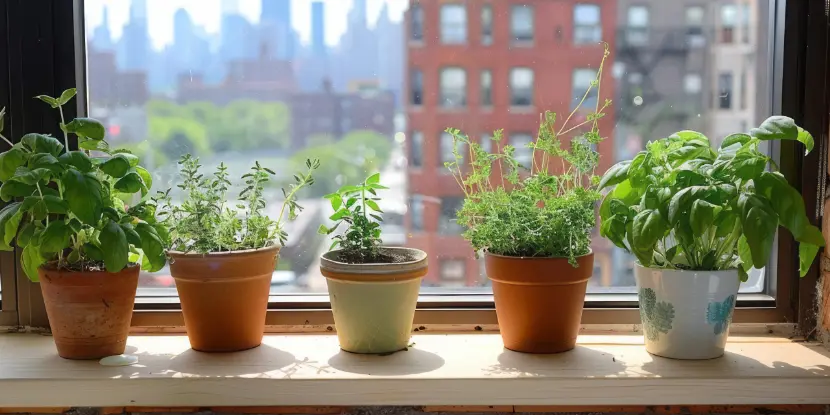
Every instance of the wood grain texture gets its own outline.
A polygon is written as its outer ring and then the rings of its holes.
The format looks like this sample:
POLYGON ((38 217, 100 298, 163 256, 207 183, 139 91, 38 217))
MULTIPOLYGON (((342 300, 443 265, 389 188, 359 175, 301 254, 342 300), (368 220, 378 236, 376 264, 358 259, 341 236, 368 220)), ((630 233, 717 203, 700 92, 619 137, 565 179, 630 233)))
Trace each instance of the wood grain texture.
POLYGON ((0 407, 58 407, 81 406, 110 407, 309 406, 420 405, 437 406, 476 405, 694 405, 830 404, 830 352, 819 344, 794 342, 778 337, 732 337, 724 357, 708 361, 679 361, 650 356, 645 352, 641 336, 581 335, 577 349, 558 355, 526 355, 505 350, 498 335, 421 335, 413 337, 414 347, 389 356, 362 356, 339 351, 336 337, 323 335, 267 336, 262 347, 242 352, 226 354, 208 354, 192 351, 185 336, 134 336, 129 339, 128 353, 139 356, 139 365, 117 368, 103 367, 92 361, 68 361, 57 357, 51 337, 28 334, 0 334, 0 407))

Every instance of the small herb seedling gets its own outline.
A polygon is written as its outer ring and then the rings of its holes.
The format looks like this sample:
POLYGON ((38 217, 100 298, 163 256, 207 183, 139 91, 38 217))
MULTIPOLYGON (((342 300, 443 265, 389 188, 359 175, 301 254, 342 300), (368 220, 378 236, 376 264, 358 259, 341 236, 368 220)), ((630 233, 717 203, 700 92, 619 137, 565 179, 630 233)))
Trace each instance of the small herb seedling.
POLYGON ((382 245, 380 224, 384 219, 379 215, 383 213, 377 203, 382 199, 377 196, 377 190, 389 189, 379 184, 380 180, 380 173, 375 173, 358 185, 349 185, 341 187, 337 192, 324 196, 331 204, 334 213, 329 219, 336 222, 332 227, 320 226, 319 233, 328 235, 334 233, 344 222, 347 227, 344 232, 333 237, 334 241, 329 249, 332 250, 338 247, 341 249, 341 258, 350 263, 382 262, 382 256, 380 249, 382 245))

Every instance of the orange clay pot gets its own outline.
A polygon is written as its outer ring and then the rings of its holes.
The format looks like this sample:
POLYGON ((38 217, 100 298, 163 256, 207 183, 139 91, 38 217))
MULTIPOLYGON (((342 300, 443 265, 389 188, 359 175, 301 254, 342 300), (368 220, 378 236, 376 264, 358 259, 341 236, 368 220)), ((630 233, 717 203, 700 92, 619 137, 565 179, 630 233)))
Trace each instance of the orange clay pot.
POLYGON ((187 333, 192 348, 198 351, 211 352, 230 352, 250 349, 260 345, 263 337, 271 280, 277 261, 279 246, 273 246, 254 250, 203 254, 168 252, 171 273, 175 281, 180 300, 187 333))
POLYGON ((501 256, 487 253, 485 257, 486 273, 492 281, 498 323, 505 347, 514 351, 532 353, 556 353, 574 349, 578 335, 588 281, 592 275, 593 265, 593 253, 577 258, 578 268, 571 266, 566 258, 529 258, 501 256))
POLYGON ((52 333, 59 356, 68 359, 99 359, 107 356, 123 354, 125 350, 135 299, 140 267, 135 264, 115 273, 103 271, 79 272, 55 269, 53 263, 38 268, 40 284, 52 333))

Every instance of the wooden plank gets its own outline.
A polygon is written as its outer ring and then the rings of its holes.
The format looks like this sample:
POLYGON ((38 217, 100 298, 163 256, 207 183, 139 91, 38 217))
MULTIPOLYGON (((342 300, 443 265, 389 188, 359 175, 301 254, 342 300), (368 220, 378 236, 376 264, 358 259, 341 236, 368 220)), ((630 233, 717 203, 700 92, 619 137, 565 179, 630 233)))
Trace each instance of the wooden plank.
POLYGON ((830 404, 830 352, 816 343, 793 342, 776 336, 732 337, 724 357, 707 361, 679 361, 650 356, 643 348, 641 335, 581 335, 577 349, 557 355, 528 355, 505 350, 498 335, 417 335, 412 348, 389 356, 362 356, 339 351, 335 335, 267 336, 262 347, 238 353, 209 354, 192 351, 185 336, 134 336, 129 339, 128 352, 139 357, 139 364, 129 367, 103 367, 92 361, 71 361, 58 358, 50 337, 27 334, 2 334, 0 342, 0 407, 67 407, 71 406, 126 407, 356 406, 371 405, 465 406, 562 405, 574 406, 675 405, 745 405, 830 404))

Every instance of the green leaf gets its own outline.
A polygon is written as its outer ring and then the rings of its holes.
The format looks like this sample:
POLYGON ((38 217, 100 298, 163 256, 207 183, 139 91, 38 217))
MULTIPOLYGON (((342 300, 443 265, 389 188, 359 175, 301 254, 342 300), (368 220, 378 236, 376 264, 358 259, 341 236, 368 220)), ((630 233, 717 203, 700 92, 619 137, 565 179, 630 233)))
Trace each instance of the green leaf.
POLYGON ((820 246, 809 243, 803 243, 803 242, 799 244, 799 273, 802 278, 808 273, 811 266, 820 248, 820 246))
POLYGON ((601 220, 600 231, 601 236, 607 238, 618 247, 626 250, 629 248, 625 245, 625 241, 628 219, 626 216, 615 214, 609 218, 601 220))
POLYGON ((83 138, 79 139, 79 143, 78 145, 80 149, 92 151, 99 151, 109 153, 110 149, 109 144, 105 141, 101 140, 87 139, 83 138))
POLYGON ((771 204, 777 215, 782 225, 790 231, 797 240, 805 228, 809 224, 803 199, 798 191, 791 186, 783 175, 779 173, 763 172, 754 181, 756 192, 763 197, 771 204))
POLYGON ((721 206, 715 205, 704 200, 696 200, 692 203, 690 219, 690 224, 696 235, 701 235, 712 227, 716 218, 723 208, 721 206))
POLYGON ((53 137, 47 135, 34 133, 24 135, 21 139, 22 145, 35 153, 48 153, 56 157, 60 155, 64 147, 60 141, 53 137))
POLYGON ((17 225, 7 228, 7 224, 12 221, 16 220, 19 226, 20 219, 15 219, 19 212, 22 204, 19 202, 14 202, 4 207, 0 212, 0 232, 2 232, 2 237, 0 237, 0 251, 8 251, 12 250, 10 243, 17 231, 17 225), (14 234, 9 234, 6 229, 10 229, 13 228, 14 234), (5 242, 8 238, 9 242, 5 242))
POLYGON ((713 197, 717 190, 711 186, 692 186, 679 190, 671 199, 669 203, 668 216, 668 222, 674 225, 680 220, 681 214, 690 214, 690 210, 694 201, 701 199, 706 200, 713 197))
POLYGON ((635 216, 632 224, 631 233, 632 251, 643 266, 648 267, 651 263, 656 243, 665 235, 669 228, 668 224, 657 210, 643 210, 635 216))
POLYGON ((54 173, 63 173, 63 168, 60 164, 59 160, 54 156, 48 153, 36 153, 31 156, 28 160, 28 165, 30 169, 37 169, 41 168, 46 169, 54 173))
POLYGON ((371 209, 377 212, 379 212, 383 213, 383 212, 375 201, 371 200, 365 200, 366 205, 371 209))
POLYGON ((19 167, 16 172, 14 176, 9 181, 16 181, 28 185, 36 186, 39 183, 43 181, 48 179, 50 172, 49 170, 42 168, 31 170, 24 167, 19 167))
POLYGON ((805 145, 806 149, 805 151, 805 155, 809 153, 814 147, 814 140, 811 134, 802 128, 800 126, 798 129, 799 133, 798 134, 797 141, 801 142, 805 145))
POLYGON ((741 220, 742 228, 751 252, 753 266, 758 269, 762 268, 768 263, 772 248, 774 236, 778 226, 778 218, 776 212, 766 199, 757 196, 753 194, 743 194, 739 197, 738 206, 741 211, 741 220))
POLYGON ((73 169, 69 169, 64 174, 62 179, 65 189, 64 197, 68 204, 71 212, 76 216, 84 223, 89 225, 96 226, 101 217, 103 204, 101 184, 95 176, 90 173, 85 174, 73 169))
POLYGON ((71 88, 64 91, 63 92, 59 98, 57 98, 57 102, 61 105, 63 105, 69 102, 76 94, 76 88, 71 88))
POLYGON ((332 209, 335 212, 339 210, 343 203, 342 199, 339 194, 332 194, 325 197, 330 201, 332 209))
POLYGON ((750 135, 761 140, 796 140, 802 142, 806 148, 806 154, 813 150, 814 144, 813 138, 809 133, 797 126, 793 119, 785 116, 773 116, 768 118, 757 128, 751 128, 750 135))
POLYGON ((104 261, 104 254, 102 250, 97 246, 91 243, 85 243, 83 246, 85 256, 91 260, 96 261, 104 261))
POLYGON ((21 256, 21 264, 24 272, 31 282, 39 282, 38 268, 46 262, 46 259, 40 254, 40 247, 33 244, 29 244, 23 250, 21 256))
POLYGON ((146 195, 152 187, 153 183, 152 175, 144 168, 140 166, 134 166, 134 170, 140 177, 144 186, 141 190, 142 190, 142 196, 146 195))
POLYGON ((39 196, 30 196, 25 198, 24 202, 29 205, 31 211, 39 211, 44 213, 61 214, 65 214, 69 211, 69 207, 66 201, 57 196, 51 195, 44 195, 43 197, 39 196))
POLYGON ((646 187, 649 183, 649 177, 651 173, 652 163, 652 155, 642 150, 632 161, 628 171, 628 179, 634 188, 646 187))
POLYGON ((749 135, 744 133, 735 133, 737 134, 732 134, 724 138, 724 139, 720 146, 720 149, 725 149, 737 144, 742 146, 750 141, 753 138, 749 135))
POLYGON ((627 206, 631 206, 639 202, 641 196, 640 189, 634 189, 628 179, 616 185, 613 191, 606 195, 600 208, 600 214, 603 219, 611 216, 610 204, 612 200, 620 200, 627 206))
POLYGON ((116 154, 99 165, 99 168, 108 175, 115 178, 121 178, 131 169, 130 161, 125 154, 116 154))
POLYGON ((70 246, 70 238, 72 231, 64 221, 54 220, 49 223, 43 232, 40 239, 40 249, 42 253, 56 253, 70 246))
POLYGON ((93 164, 91 160, 84 152, 78 151, 71 151, 61 155, 59 158, 60 162, 73 166, 82 173, 86 173, 91 171, 93 167, 93 164))
POLYGON ((366 184, 375 184, 379 183, 380 179, 380 173, 375 173, 367 178, 366 180, 366 184))
POLYGON ((131 223, 119 223, 126 236, 128 243, 129 243, 137 247, 141 247, 141 238, 131 223))
POLYGON ((89 118, 77 118, 66 125, 66 131, 77 135, 80 137, 84 137, 93 140, 103 140, 106 132, 104 126, 99 121, 89 118))
POLYGON ((143 222, 139 222, 135 227, 135 231, 141 237, 141 248, 146 258, 150 264, 150 268, 145 270, 149 272, 154 272, 163 268, 166 263, 165 249, 162 237, 153 226, 143 222))
POLYGON ((60 104, 58 99, 51 97, 47 95, 39 95, 34 97, 48 104, 53 108, 57 108, 60 104))
POLYGON ((669 140, 674 141, 679 141, 701 147, 709 147, 710 145, 709 139, 703 134, 699 132, 690 130, 682 130, 684 131, 679 131, 669 136, 669 140))
POLYGON ((12 148, 11 149, 1 154, 0 155, 0 182, 4 182, 13 176, 16 169, 25 165, 27 161, 27 155, 21 148, 12 148))
POLYGON ((330 220, 335 221, 339 220, 350 215, 350 211, 348 209, 344 208, 343 208, 334 213, 333 215, 329 217, 330 220))
POLYGON ((146 193, 147 188, 139 174, 133 171, 125 175, 121 178, 115 183, 114 188, 120 192, 131 194, 141 191, 146 193))
POLYGON ((124 231, 117 223, 111 220, 107 220, 103 228, 100 232, 99 238, 101 243, 104 263, 108 272, 117 272, 122 270, 128 264, 129 246, 124 231))
POLYGON ((738 241, 737 249, 739 258, 742 260, 741 269, 747 272, 752 269, 753 263, 751 250, 749 244, 745 235, 741 235, 738 241))
POLYGON ((319 228, 318 229, 318 234, 325 235, 327 235, 329 232, 329 228, 324 225, 321 224, 319 228))
POLYGON ((609 168, 603 176, 598 186, 598 190, 601 190, 606 187, 616 185, 627 179, 631 161, 623 161, 609 168))
POLYGON ((0 197, 3 201, 8 202, 17 197, 22 197, 29 196, 36 192, 37 188, 33 185, 29 185, 18 181, 11 181, 11 180, 3 183, 0 187, 0 197))
POLYGON ((36 226, 31 222, 27 222, 21 227, 17 236, 17 246, 23 248, 29 244, 31 240, 36 229, 36 226))

